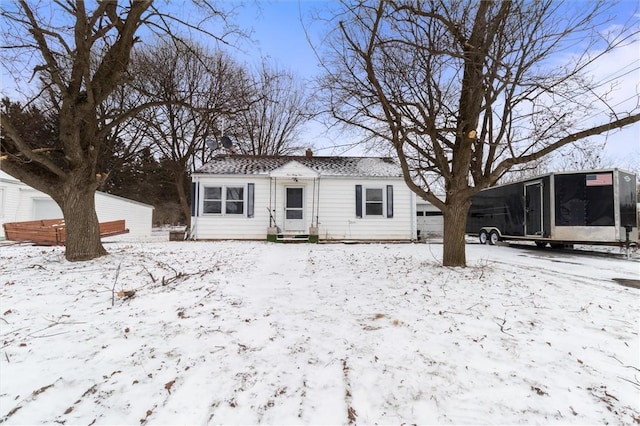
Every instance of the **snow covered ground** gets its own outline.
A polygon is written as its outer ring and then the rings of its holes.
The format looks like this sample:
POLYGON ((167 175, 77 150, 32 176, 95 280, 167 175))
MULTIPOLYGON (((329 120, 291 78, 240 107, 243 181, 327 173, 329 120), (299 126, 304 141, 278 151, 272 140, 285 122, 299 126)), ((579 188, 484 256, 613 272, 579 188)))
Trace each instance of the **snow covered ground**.
POLYGON ((607 255, 594 256, 558 251, 469 244, 467 248, 468 269, 440 267, 441 244, 277 244, 262 242, 169 242, 167 235, 143 242, 121 236, 104 240, 111 255, 90 262, 68 263, 61 248, 23 245, 0 245, 0 423, 11 424, 319 424, 640 424, 640 260, 607 255))

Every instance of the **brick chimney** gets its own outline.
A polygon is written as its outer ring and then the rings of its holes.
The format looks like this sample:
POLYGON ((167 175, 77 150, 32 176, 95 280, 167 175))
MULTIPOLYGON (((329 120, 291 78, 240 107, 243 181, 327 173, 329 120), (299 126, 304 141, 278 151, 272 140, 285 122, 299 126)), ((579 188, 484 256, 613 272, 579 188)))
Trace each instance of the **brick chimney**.
POLYGON ((305 154, 307 158, 309 158, 313 156, 313 152, 311 148, 307 148, 306 152, 305 154))

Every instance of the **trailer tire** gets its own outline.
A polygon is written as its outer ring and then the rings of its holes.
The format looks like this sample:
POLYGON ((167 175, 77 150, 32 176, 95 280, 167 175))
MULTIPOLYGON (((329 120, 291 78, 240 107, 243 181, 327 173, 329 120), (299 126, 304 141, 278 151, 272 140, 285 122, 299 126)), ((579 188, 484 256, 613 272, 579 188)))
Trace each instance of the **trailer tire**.
POLYGON ((486 230, 485 231, 484 229, 479 232, 479 240, 480 244, 484 244, 483 245, 487 243, 489 236, 486 230))
POLYGON ((535 243, 536 247, 542 249, 546 247, 547 246, 547 242, 543 241, 535 241, 535 243))
POLYGON ((492 230, 489 234, 489 240, 488 240, 490 245, 495 245, 500 239, 499 233, 495 230, 492 230))

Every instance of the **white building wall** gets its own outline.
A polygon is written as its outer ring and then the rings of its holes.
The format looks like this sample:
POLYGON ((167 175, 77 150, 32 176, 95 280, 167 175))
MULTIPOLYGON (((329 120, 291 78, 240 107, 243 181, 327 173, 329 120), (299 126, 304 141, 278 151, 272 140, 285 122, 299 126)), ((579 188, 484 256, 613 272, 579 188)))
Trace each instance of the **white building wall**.
POLYGON ((196 239, 233 239, 262 240, 266 239, 267 231, 269 224, 269 213, 267 209, 269 205, 269 179, 264 176, 230 176, 221 178, 199 177, 193 180, 198 183, 197 198, 198 216, 192 217, 192 237, 196 239), (247 202, 245 202, 243 215, 207 214, 202 213, 202 203, 205 186, 241 186, 245 188, 245 200, 247 192, 247 185, 252 182, 255 186, 254 205, 254 218, 247 217, 247 202))
POLYGON ((319 234, 320 240, 411 240, 415 239, 415 196, 401 179, 343 178, 339 179, 331 178, 320 179, 319 234), (363 208, 363 218, 356 218, 355 185, 362 185, 364 198, 366 188, 382 188, 385 200, 383 204, 384 216, 367 216, 363 208), (386 218, 386 185, 393 185, 393 218, 386 218))
MULTIPOLYGON (((0 178, 0 191, 3 196, 0 208, 0 225, 9 222, 29 221, 40 219, 52 219, 63 218, 60 209, 49 196, 28 186, 17 180, 0 178), (55 208, 51 208, 49 213, 36 211, 35 204, 39 201, 55 204, 55 208)), ((96 192, 96 212, 100 222, 124 219, 126 227, 130 230, 129 236, 151 237, 153 206, 145 204, 101 192, 96 192)), ((0 226, 0 237, 4 238, 4 228, 0 226)))
POLYGON ((305 223, 305 233, 318 221, 319 240, 411 240, 416 239, 415 196, 401 179, 378 179, 322 177, 316 180, 312 178, 297 178, 297 180, 285 178, 270 179, 265 174, 252 176, 200 176, 193 178, 197 185, 199 216, 192 217, 192 236, 196 239, 248 239, 265 240, 270 223, 268 206, 273 206, 272 214, 280 231, 284 233, 285 188, 290 185, 304 187, 305 223), (248 218, 245 211, 244 215, 202 214, 202 202, 205 186, 242 186, 246 189, 247 183, 255 183, 254 218, 248 218), (385 215, 356 218, 355 193, 355 185, 362 185, 363 191, 368 187, 382 188, 386 198, 386 185, 393 185, 394 218, 386 218, 386 201, 384 205, 385 215))
MULTIPOLYGON (((0 209, 3 213, 0 217, 0 225, 9 222, 26 221, 33 220, 34 208, 34 199, 42 199, 40 200, 51 199, 47 195, 33 189, 25 185, 18 181, 14 181, 0 180, 0 190, 3 194, 3 205, 0 209)), ((0 226, 0 237, 5 238, 4 228, 0 226)))
POLYGON ((299 233, 309 233, 309 227, 316 224, 316 215, 318 207, 317 197, 318 183, 318 179, 314 182, 313 178, 306 179, 300 178, 296 181, 292 179, 280 178, 272 179, 270 185, 273 209, 272 210, 276 225, 279 227, 281 232, 287 232, 284 222, 285 214, 285 206, 286 188, 291 186, 304 188, 304 197, 303 201, 304 209, 304 231, 299 233))
MULTIPOLYGON (((0 224, 21 220, 20 209, 20 187, 22 184, 18 182, 6 180, 0 178, 0 224)), ((0 237, 4 239, 4 228, 0 226, 0 237)))
POLYGON ((126 228, 130 231, 128 235, 134 237, 150 237, 152 230, 152 224, 153 206, 141 203, 110 194, 101 192, 97 192, 95 198, 96 210, 99 222, 106 222, 124 219, 126 228))

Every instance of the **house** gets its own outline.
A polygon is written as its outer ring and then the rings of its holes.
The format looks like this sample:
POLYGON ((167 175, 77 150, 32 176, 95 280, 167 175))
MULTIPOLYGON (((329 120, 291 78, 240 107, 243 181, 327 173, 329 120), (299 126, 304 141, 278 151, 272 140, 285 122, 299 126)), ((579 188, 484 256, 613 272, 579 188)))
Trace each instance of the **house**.
POLYGON ((415 195, 404 182, 401 168, 390 158, 368 157, 315 157, 309 149, 305 156, 271 156, 219 155, 192 174, 192 214, 190 235, 191 239, 226 239, 269 240, 299 238, 315 241, 411 241, 416 239, 416 204, 415 195))
MULTIPOLYGON (((0 225, 8 222, 17 222, 46 219, 57 219, 63 217, 61 210, 55 201, 48 195, 32 188, 0 170, 0 225)), ((138 237, 151 237, 153 206, 146 204, 98 191, 95 196, 96 210, 99 222, 105 222, 124 219, 126 227, 130 230, 128 235, 138 237)), ((4 239, 4 228, 0 226, 0 239, 4 239)))

